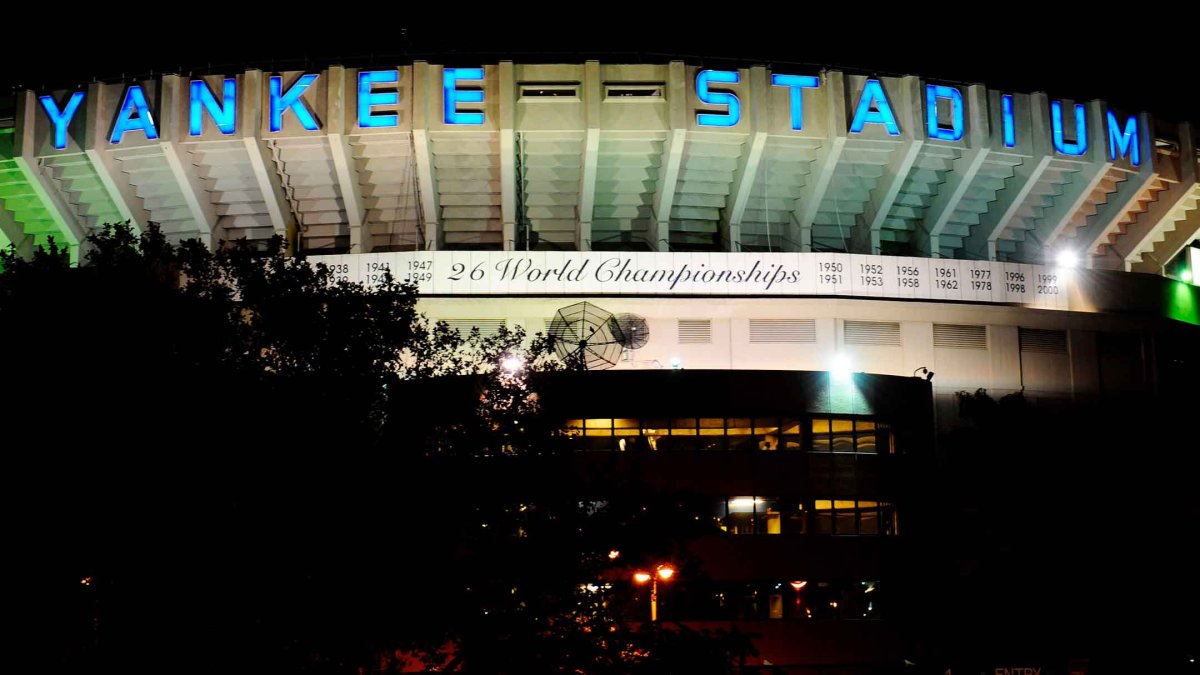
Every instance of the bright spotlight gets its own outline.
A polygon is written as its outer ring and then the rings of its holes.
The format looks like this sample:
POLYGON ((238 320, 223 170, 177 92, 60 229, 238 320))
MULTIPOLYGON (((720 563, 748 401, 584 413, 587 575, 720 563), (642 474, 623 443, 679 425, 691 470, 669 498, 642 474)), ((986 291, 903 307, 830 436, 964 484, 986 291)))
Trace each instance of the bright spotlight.
POLYGON ((839 354, 835 356, 831 365, 830 372, 834 380, 841 381, 850 381, 852 372, 850 359, 844 354, 839 354))
POLYGON ((670 367, 677 370, 682 368, 681 358, 677 357, 672 357, 670 360, 670 367))
POLYGON ((1185 269, 1180 273, 1180 278, 1183 282, 1187 283, 1191 283, 1193 279, 1193 275, 1190 269, 1185 269))
POLYGON ((504 358, 501 363, 501 367, 505 370, 511 373, 518 371, 523 367, 524 363, 522 359, 518 357, 509 355, 504 358))
POLYGON ((1064 269, 1073 269, 1079 264, 1078 255, 1073 251, 1064 249, 1058 252, 1056 259, 1057 267, 1064 269))

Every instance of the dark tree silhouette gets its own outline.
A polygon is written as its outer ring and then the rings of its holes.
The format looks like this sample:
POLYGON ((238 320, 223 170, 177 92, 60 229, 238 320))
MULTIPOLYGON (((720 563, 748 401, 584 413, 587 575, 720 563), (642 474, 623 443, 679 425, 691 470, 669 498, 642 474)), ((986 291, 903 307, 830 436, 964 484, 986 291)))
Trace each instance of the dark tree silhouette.
POLYGON ((160 670, 345 673, 394 672, 418 666, 501 673, 727 672, 751 649, 745 636, 640 626, 642 603, 631 609, 627 568, 651 555, 687 557, 670 536, 686 536, 696 514, 678 509, 675 498, 630 488, 628 498, 596 502, 557 448, 554 423, 540 416, 535 378, 558 368, 548 341, 516 330, 462 335, 419 314, 415 290, 390 278, 372 288, 336 280, 325 266, 286 256, 278 239, 260 251, 238 241, 210 250, 191 240, 174 246, 155 228, 141 234, 119 224, 89 236, 83 265, 74 269, 54 243, 28 260, 0 251, 0 339, 8 430, 3 455, 18 509, 12 540, 21 564, 23 645, 44 670, 82 672, 160 670), (470 395, 450 413, 431 385, 437 381, 470 395), (607 556, 616 541, 625 553, 617 562, 607 556))

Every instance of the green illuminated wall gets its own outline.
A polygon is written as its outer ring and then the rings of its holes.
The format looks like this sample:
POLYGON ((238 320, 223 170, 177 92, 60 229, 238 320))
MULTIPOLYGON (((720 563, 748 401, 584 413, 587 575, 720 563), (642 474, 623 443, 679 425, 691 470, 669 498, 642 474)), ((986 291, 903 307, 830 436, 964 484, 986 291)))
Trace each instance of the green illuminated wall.
MULTIPOLYGON (((0 205, 8 213, 0 214, 0 246, 15 245, 19 248, 46 246, 51 236, 61 246, 71 243, 71 237, 63 231, 50 209, 43 201, 14 157, 14 129, 0 129, 0 205)), ((76 259, 78 246, 72 246, 72 259, 76 259)))

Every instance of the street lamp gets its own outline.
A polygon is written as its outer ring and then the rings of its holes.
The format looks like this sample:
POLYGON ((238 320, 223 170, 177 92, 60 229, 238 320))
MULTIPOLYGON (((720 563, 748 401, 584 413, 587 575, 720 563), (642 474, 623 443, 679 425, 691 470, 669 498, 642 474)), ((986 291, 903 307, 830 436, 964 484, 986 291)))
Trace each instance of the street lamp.
POLYGON ((652 623, 657 621, 657 584, 660 579, 664 582, 668 582, 673 578, 676 573, 675 568, 668 564, 660 564, 655 569, 654 573, 643 571, 636 571, 633 576, 635 582, 640 585, 650 582, 651 586, 650 598, 651 620, 652 623))

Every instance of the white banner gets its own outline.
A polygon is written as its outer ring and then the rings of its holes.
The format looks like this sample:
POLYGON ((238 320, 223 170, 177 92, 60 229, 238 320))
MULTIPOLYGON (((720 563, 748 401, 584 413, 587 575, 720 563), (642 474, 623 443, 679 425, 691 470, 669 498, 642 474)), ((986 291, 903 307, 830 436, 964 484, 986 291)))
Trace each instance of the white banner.
POLYGON ((833 253, 731 253, 442 251, 358 254, 311 257, 309 262, 327 265, 338 278, 374 286, 388 270, 398 281, 413 283, 422 295, 618 295, 804 296, 842 296, 1019 304, 1049 309, 1069 309, 1065 275, 1058 268, 1014 263, 833 253))

